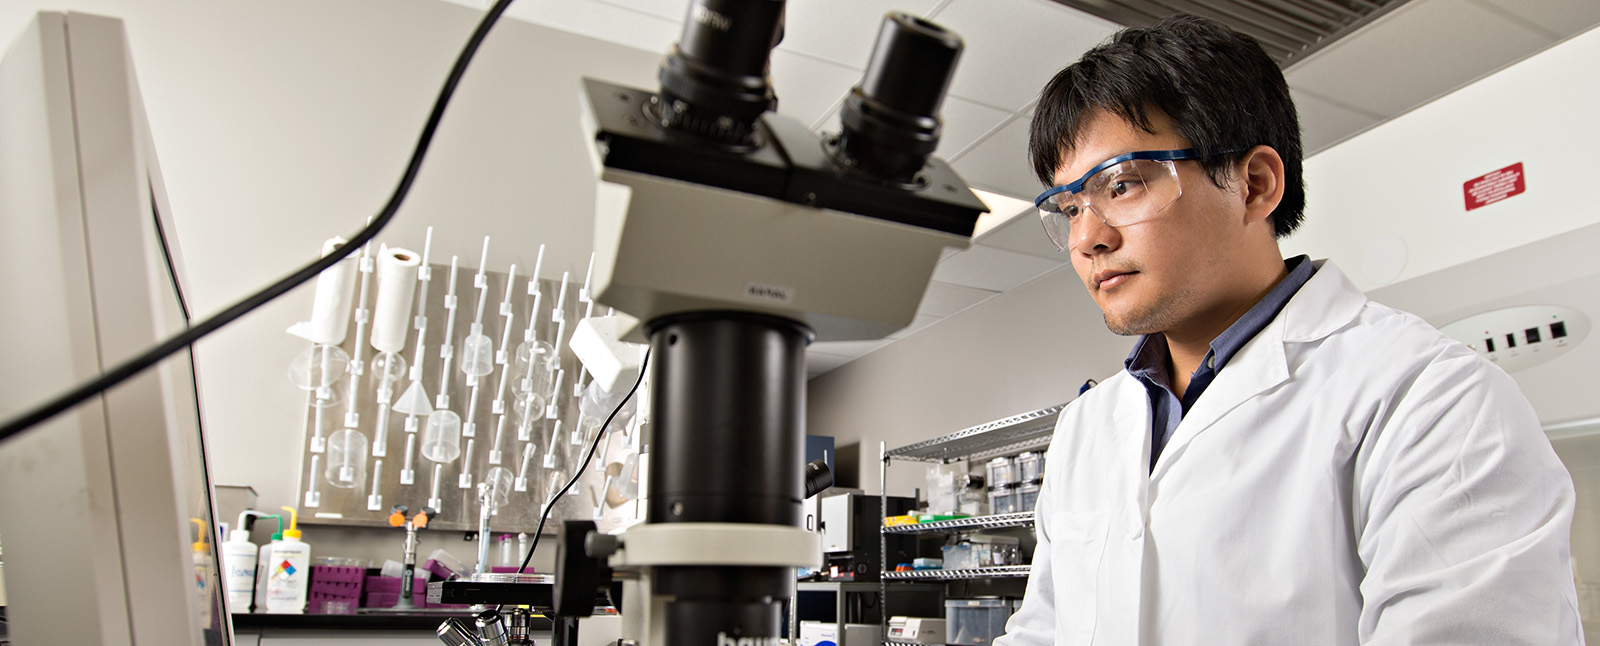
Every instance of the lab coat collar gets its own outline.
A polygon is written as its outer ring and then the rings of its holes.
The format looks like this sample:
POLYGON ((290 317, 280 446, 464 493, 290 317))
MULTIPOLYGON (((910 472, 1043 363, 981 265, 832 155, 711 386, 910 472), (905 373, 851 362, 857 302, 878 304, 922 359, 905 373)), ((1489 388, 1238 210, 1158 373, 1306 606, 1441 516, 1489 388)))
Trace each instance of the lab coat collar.
POLYGON ((1194 437, 1213 425, 1225 415, 1252 398, 1287 381, 1289 372, 1286 344, 1318 340, 1345 326, 1354 319, 1368 299, 1332 262, 1314 261, 1317 271, 1288 303, 1275 319, 1240 350, 1185 415, 1150 474, 1152 480, 1160 478, 1181 455, 1194 437))

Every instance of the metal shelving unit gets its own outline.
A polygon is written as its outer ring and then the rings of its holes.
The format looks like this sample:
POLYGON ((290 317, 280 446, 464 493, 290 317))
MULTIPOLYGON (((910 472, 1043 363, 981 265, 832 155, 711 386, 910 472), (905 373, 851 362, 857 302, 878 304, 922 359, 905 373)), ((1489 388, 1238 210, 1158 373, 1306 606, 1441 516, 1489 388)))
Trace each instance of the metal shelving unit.
POLYGON ((1029 574, 1031 566, 1027 565, 1012 565, 981 568, 952 570, 925 570, 905 572, 888 572, 884 574, 886 580, 940 581, 948 581, 980 578, 1003 577, 1024 577, 1029 574))
MULTIPOLYGON (((1009 417, 966 429, 941 437, 890 450, 880 443, 880 481, 881 517, 887 516, 887 469, 891 460, 947 464, 953 462, 986 458, 1004 454, 1047 448, 1053 433, 1057 418, 1065 403, 1009 417)), ((883 569, 879 583, 880 605, 888 602, 888 581, 918 581, 941 582, 1004 577, 1027 577, 1031 566, 1018 565, 956 570, 928 570, 905 572, 889 572, 886 536, 893 534, 917 534, 983 530, 1033 526, 1034 512, 1024 512, 882 528, 880 532, 880 562, 883 569)), ((882 634, 887 635, 887 613, 883 614, 882 634)))
POLYGON ((942 533, 957 531, 970 531, 1032 526, 1034 522, 1034 511, 1027 512, 973 517, 960 519, 886 527, 881 530, 886 534, 909 534, 942 533))

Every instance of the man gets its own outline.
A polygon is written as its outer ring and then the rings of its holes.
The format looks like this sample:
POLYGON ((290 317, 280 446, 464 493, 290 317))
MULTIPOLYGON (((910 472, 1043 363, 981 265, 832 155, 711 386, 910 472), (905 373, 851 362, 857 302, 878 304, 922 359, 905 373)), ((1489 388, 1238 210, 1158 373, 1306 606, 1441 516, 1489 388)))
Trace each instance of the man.
POLYGON ((1531 409, 1507 374, 1413 316, 1368 301, 1331 262, 1282 258, 1276 241, 1299 225, 1303 206, 1298 119, 1282 74, 1254 40, 1208 20, 1183 15, 1144 29, 1126 29, 1058 74, 1043 91, 1032 126, 1030 150, 1038 177, 1051 188, 1038 201, 1048 235, 1063 249, 1114 333, 1141 336, 1122 371, 1074 401, 1060 415, 1037 512, 1038 545, 1023 605, 996 646, 1095 644, 1305 645, 1310 644, 1581 644, 1569 549, 1574 490, 1531 409))

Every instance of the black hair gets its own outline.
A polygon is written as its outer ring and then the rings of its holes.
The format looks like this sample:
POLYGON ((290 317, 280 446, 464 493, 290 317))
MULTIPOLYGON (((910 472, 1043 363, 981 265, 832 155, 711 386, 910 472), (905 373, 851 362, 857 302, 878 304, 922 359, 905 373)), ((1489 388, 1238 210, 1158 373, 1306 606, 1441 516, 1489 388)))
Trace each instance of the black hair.
POLYGON ((1084 54, 1082 59, 1059 72, 1043 89, 1031 124, 1029 150, 1034 171, 1045 186, 1051 185, 1064 153, 1074 149, 1081 127, 1095 112, 1106 111, 1147 132, 1153 128, 1146 110, 1154 107, 1170 117, 1179 135, 1207 157, 1200 162, 1220 187, 1233 168, 1254 145, 1273 147, 1283 159, 1286 177, 1283 199, 1271 215, 1275 236, 1281 238, 1295 230, 1304 218, 1305 194, 1302 173, 1302 143, 1297 114, 1282 72, 1255 40, 1216 21, 1180 13, 1146 28, 1127 28, 1084 54))

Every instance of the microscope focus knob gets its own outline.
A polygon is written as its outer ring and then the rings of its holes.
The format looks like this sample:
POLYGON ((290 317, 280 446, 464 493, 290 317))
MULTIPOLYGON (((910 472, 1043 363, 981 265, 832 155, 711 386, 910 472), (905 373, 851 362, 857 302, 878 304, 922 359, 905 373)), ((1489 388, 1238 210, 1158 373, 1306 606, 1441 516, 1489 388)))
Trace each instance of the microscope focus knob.
POLYGON ((558 532, 553 611, 555 615, 563 617, 587 617, 592 615, 596 599, 602 586, 609 586, 611 573, 604 556, 598 558, 590 556, 586 547, 590 536, 598 534, 596 523, 586 520, 570 520, 564 522, 558 532))
POLYGON ((616 536, 596 531, 588 534, 584 544, 584 553, 593 558, 600 559, 602 563, 620 549, 620 539, 616 536))

